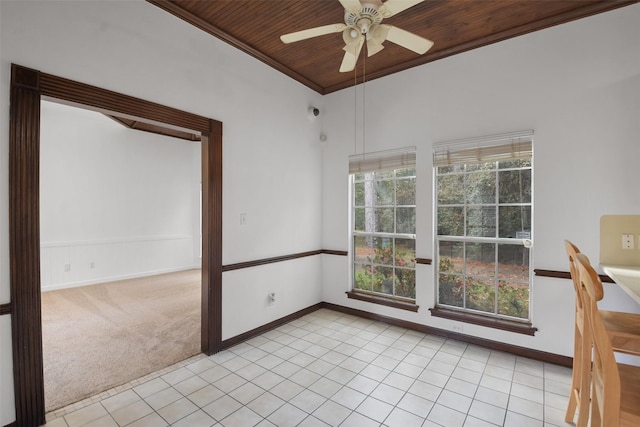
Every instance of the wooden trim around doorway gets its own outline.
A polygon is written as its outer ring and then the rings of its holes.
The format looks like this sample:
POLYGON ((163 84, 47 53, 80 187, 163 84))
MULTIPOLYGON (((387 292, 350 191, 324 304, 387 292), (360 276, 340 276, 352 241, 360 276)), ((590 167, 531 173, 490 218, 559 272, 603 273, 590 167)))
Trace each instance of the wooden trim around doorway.
POLYGON ((11 318, 16 426, 38 426, 45 423, 45 417, 41 311, 39 193, 40 129, 40 103, 42 98, 90 109, 105 114, 113 114, 171 128, 189 131, 202 136, 203 225, 202 300, 203 313, 201 346, 204 353, 211 354, 222 350, 222 122, 137 98, 12 64, 11 73, 9 159, 9 239, 11 318))

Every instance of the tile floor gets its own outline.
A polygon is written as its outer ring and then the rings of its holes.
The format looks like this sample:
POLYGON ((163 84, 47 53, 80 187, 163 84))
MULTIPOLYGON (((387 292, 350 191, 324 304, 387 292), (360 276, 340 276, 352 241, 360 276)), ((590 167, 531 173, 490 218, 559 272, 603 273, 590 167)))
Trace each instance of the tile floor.
POLYGON ((229 426, 446 426, 562 426, 571 377, 570 369, 373 321, 322 309, 210 357, 200 355, 145 377, 47 415, 47 427, 106 426, 229 426))

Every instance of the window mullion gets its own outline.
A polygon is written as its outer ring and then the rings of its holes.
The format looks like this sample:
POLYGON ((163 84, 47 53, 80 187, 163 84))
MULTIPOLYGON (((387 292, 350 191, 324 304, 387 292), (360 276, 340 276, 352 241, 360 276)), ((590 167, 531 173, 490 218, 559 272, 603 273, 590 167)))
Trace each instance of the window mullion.
POLYGON ((463 221, 464 219, 463 234, 465 240, 463 244, 463 255, 463 275, 462 279, 463 283, 463 290, 462 307, 467 310, 466 299, 466 288, 468 283, 467 276, 467 244, 466 239, 468 235, 467 227, 468 221, 467 215, 468 209, 468 202, 467 198, 468 190, 468 182, 469 174, 467 170, 467 165, 464 165, 463 172, 463 202, 464 206, 463 211, 463 221))
MULTIPOLYGON (((498 162, 495 162, 495 172, 494 176, 495 188, 494 200, 496 220, 495 224, 495 236, 497 239, 500 235, 499 231, 500 227, 500 220, 499 199, 500 191, 499 170, 499 166, 498 162)), ((494 314, 498 315, 498 297, 499 289, 498 282, 499 284, 498 273, 498 253, 499 243, 495 242, 494 247, 494 305, 494 314)))
POLYGON ((498 315, 498 297, 499 289, 498 262, 499 258, 498 255, 499 245, 497 242, 495 243, 494 256, 495 260, 494 261, 495 266, 494 267, 494 314, 498 315))
MULTIPOLYGON (((394 169, 393 174, 393 228, 394 236, 397 232, 397 193, 397 179, 396 172, 394 169)), ((396 252, 395 238, 392 237, 391 240, 392 249, 391 253, 392 261, 391 259, 392 289, 392 295, 396 295, 396 286, 395 263, 396 252)))

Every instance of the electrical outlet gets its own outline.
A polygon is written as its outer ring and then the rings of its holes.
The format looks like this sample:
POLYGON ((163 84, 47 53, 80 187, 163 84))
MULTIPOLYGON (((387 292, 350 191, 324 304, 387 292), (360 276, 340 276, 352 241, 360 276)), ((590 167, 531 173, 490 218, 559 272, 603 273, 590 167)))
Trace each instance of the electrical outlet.
POLYGON ((64 271, 66 272, 70 272, 71 265, 69 264, 64 264, 64 271))
POLYGON ((630 234, 623 234, 622 237, 622 249, 634 249, 634 235, 630 234))
POLYGON ((451 329, 452 331, 462 333, 463 331, 463 325, 455 323, 453 325, 452 323, 451 329))

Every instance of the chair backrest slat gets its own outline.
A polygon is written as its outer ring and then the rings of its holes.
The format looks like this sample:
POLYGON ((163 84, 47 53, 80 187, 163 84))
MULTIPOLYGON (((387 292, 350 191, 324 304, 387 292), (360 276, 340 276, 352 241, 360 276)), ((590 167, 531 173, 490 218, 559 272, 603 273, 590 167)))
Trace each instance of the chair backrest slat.
POLYGON ((604 293, 602 283, 599 276, 590 263, 588 257, 578 252, 576 256, 580 286, 582 290, 583 302, 586 316, 583 339, 593 342, 592 394, 592 419, 600 419, 603 426, 618 426, 620 419, 620 380, 618 367, 608 333, 605 327, 600 313, 597 304, 603 297, 604 293))
POLYGON ((576 309, 582 314, 583 307, 581 298, 579 298, 580 292, 579 273, 576 264, 576 255, 582 252, 571 242, 565 239, 565 247, 569 261, 571 277, 574 285, 574 289, 576 293, 576 309))

